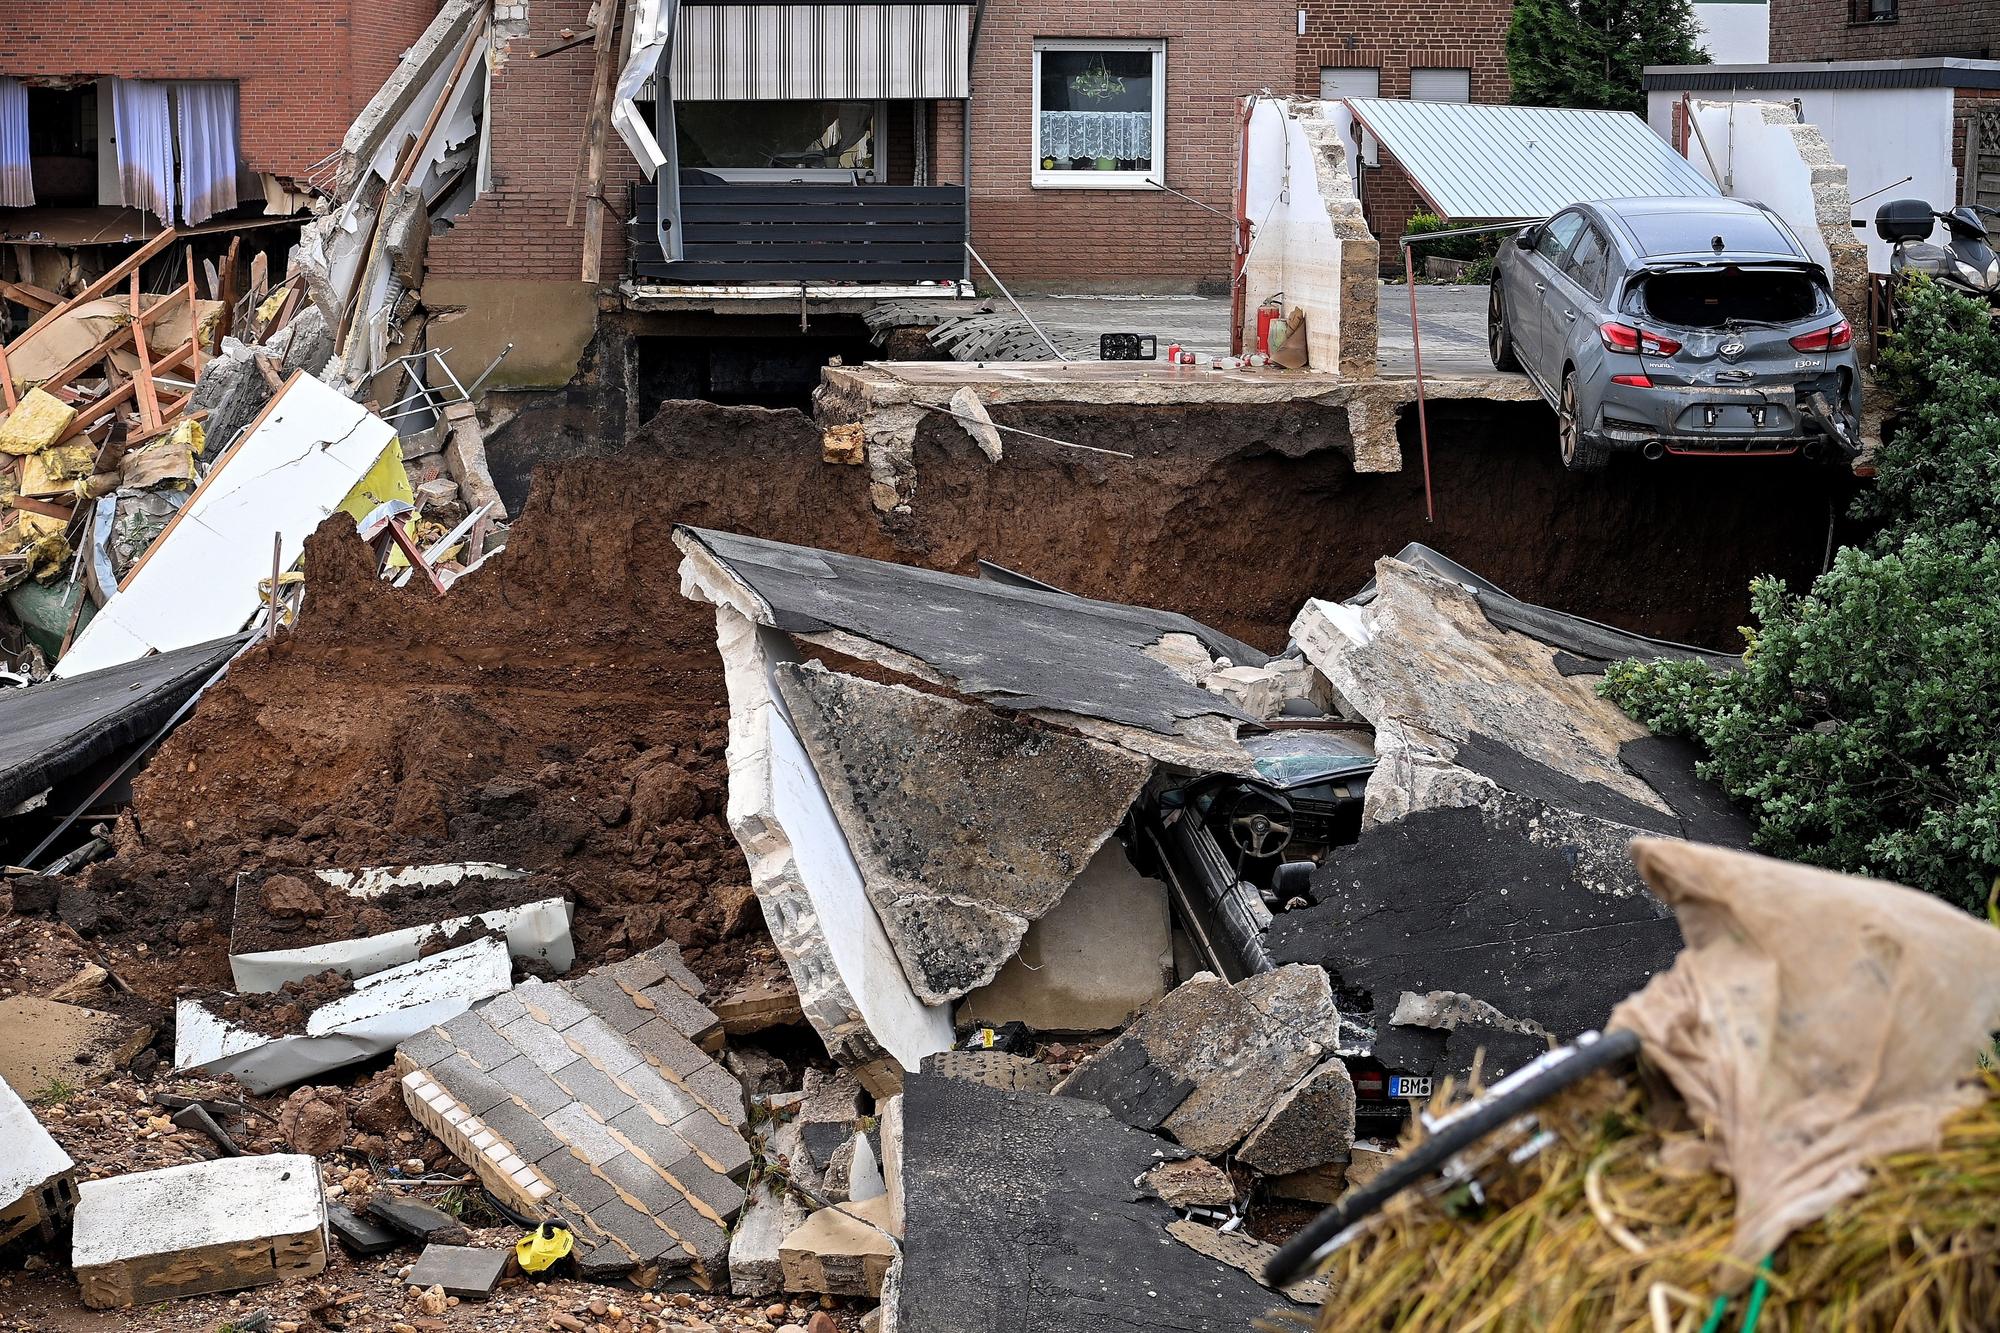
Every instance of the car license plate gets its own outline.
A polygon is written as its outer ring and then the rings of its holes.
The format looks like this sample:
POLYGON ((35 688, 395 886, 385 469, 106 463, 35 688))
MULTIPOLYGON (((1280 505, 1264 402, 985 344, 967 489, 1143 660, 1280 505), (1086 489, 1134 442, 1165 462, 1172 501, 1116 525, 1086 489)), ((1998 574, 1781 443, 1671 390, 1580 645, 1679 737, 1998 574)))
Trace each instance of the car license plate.
POLYGON ((1432 1097, 1432 1078, 1425 1077, 1392 1076, 1389 1080, 1389 1098, 1394 1099, 1422 1100, 1432 1097))

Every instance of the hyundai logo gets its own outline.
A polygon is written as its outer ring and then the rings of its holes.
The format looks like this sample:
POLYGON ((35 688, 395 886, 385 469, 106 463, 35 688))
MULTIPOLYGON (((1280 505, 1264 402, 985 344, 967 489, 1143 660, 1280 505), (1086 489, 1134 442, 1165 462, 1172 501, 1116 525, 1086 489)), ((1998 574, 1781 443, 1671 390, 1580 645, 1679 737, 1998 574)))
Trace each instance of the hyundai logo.
POLYGON ((1742 341, 1733 338, 1722 343, 1718 349, 1720 355, 1727 360, 1734 361, 1744 353, 1746 346, 1742 341))

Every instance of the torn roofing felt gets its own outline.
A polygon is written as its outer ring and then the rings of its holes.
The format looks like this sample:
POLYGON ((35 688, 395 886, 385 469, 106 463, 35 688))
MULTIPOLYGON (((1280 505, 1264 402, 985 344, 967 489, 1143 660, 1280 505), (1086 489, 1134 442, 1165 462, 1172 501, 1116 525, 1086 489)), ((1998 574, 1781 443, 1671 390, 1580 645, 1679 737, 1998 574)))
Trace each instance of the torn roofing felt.
MULTIPOLYGON (((1653 660, 1668 658, 1700 661, 1720 671, 1740 668, 1740 657, 1646 636, 1523 601, 1487 579, 1423 544, 1411 542, 1396 554, 1397 560, 1438 574, 1468 589, 1492 623, 1518 632, 1563 651, 1571 660, 1557 663, 1563 674, 1600 674, 1605 664, 1626 659, 1653 660)), ((1376 596, 1377 582, 1372 578, 1346 604, 1366 606, 1376 596)))
POLYGON ((100 759, 144 740, 221 667, 248 636, 239 634, 68 678, 0 692, 0 810, 11 808, 100 759))
POLYGON ((1209 691, 1186 681, 1143 651, 1171 632, 1193 635, 1211 651, 1244 665, 1263 666, 1269 658, 1180 614, 1079 597, 681 525, 674 532, 684 552, 696 545, 756 597, 762 607, 747 608, 759 622, 797 636, 841 631, 916 659, 961 691, 1001 708, 1082 715, 1170 736, 1188 735, 1194 718, 1222 718, 1256 727, 1258 721, 1209 691))

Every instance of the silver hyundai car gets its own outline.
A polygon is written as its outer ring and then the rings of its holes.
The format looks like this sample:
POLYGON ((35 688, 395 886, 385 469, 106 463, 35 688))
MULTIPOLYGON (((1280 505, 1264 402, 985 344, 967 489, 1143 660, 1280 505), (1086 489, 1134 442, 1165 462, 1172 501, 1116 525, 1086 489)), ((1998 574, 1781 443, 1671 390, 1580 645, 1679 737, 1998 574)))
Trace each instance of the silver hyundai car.
POLYGON ((1635 451, 1655 460, 1668 454, 1755 456, 1793 454, 1843 463, 1857 453, 1860 379, 1851 325, 1832 299, 1827 273, 1777 215, 1761 204, 1724 198, 1656 197, 1581 202, 1521 231, 1501 247, 1489 298, 1489 348, 1496 369, 1523 369, 1557 414, 1562 462, 1572 470, 1599 470, 1614 451, 1635 451))

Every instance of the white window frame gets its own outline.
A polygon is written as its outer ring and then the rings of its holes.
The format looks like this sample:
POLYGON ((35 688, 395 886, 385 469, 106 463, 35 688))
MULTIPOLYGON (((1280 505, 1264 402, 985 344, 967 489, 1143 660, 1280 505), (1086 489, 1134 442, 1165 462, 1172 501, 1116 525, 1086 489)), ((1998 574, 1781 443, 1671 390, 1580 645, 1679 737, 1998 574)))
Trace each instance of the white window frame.
POLYGON ((1032 80, 1029 100, 1031 188, 1068 189, 1156 190, 1163 188, 1166 171, 1166 125, 1167 43, 1165 39, 1037 38, 1033 44, 1032 80), (1147 53, 1153 57, 1152 168, 1146 171, 1043 171, 1039 127, 1043 51, 1085 51, 1147 53))
MULTIPOLYGON (((875 145, 874 165, 867 169, 825 168, 696 168, 727 182, 749 183, 875 184, 888 179, 889 102, 877 98, 874 102, 874 123, 875 145)), ((861 102, 868 99, 847 99, 861 102)))

